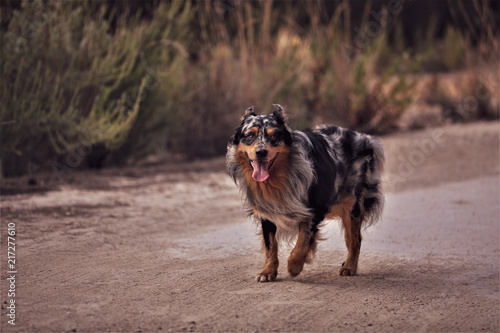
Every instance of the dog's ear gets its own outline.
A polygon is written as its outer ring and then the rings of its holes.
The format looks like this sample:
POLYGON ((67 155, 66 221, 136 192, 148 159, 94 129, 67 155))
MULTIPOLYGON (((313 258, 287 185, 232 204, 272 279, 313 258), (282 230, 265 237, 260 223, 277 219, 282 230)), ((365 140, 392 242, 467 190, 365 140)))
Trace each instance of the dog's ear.
POLYGON ((253 106, 249 107, 249 108, 245 110, 245 115, 244 113, 245 118, 247 116, 256 116, 255 112, 254 111, 254 106, 253 106))
POLYGON ((293 140, 290 130, 286 124, 286 123, 288 119, 286 114, 282 106, 278 104, 273 104, 273 112, 272 114, 275 119, 279 125, 284 127, 284 138, 285 144, 289 146, 292 144, 293 140))
POLYGON ((251 116, 256 116, 255 112, 254 111, 254 106, 252 106, 245 110, 244 116, 241 119, 242 123, 240 126, 235 129, 235 134, 229 139, 229 143, 230 143, 234 145, 240 144, 239 143, 241 137, 243 124, 245 121, 246 117, 251 116))
POLYGON ((273 104, 273 115, 279 125, 284 125, 287 121, 287 117, 284 110, 282 106, 278 104, 273 104))
POLYGON ((229 139, 229 143, 233 145, 238 145, 240 140, 242 131, 242 127, 240 126, 235 129, 235 134, 229 139))

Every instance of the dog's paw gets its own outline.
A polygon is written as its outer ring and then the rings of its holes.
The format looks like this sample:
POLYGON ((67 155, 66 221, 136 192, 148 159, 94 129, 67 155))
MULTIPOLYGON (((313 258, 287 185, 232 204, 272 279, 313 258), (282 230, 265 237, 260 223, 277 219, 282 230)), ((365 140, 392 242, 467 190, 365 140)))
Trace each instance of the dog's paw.
POLYGON ((304 266, 304 261, 302 260, 297 260, 290 258, 288 261, 288 271, 291 276, 294 277, 298 276, 302 271, 304 266))
POLYGON ((256 276, 255 279, 258 282, 271 282, 275 280, 276 280, 277 274, 277 272, 271 272, 271 273, 263 271, 256 276))
POLYGON ((356 275, 356 271, 357 271, 356 267, 351 267, 351 265, 346 265, 346 263, 344 262, 339 270, 338 274, 341 276, 352 276, 356 275))

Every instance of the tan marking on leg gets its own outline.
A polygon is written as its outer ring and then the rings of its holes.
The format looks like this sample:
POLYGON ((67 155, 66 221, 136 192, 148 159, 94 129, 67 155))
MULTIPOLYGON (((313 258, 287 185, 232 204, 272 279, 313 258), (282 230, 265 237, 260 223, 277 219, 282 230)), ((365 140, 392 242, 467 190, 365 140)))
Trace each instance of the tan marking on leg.
POLYGON ((288 270, 291 276, 294 277, 300 274, 303 269, 304 263, 309 263, 314 255, 317 246, 316 235, 317 234, 313 235, 309 228, 309 223, 301 223, 299 226, 299 233, 298 238, 296 244, 289 257, 288 262, 288 270))
POLYGON ((342 219, 344 215, 348 214, 350 217, 350 213, 355 203, 355 198, 350 196, 340 199, 339 203, 333 206, 332 206, 330 210, 326 216, 327 219, 336 218, 340 218, 342 219))
POLYGON ((346 197, 341 200, 341 202, 332 208, 327 216, 331 218, 334 217, 340 217, 344 231, 346 244, 348 251, 348 255, 346 260, 342 265, 339 271, 339 275, 346 276, 356 275, 361 243, 361 221, 351 218, 351 212, 355 202, 355 198, 351 197, 346 197))
POLYGON ((346 244, 348 251, 348 255, 346 260, 343 264, 339 271, 339 275, 345 276, 349 276, 356 275, 357 271, 358 261, 360 250, 362 238, 361 233, 361 222, 354 219, 348 216, 343 219, 343 223, 345 231, 345 238, 346 244))
POLYGON ((327 215, 327 218, 340 218, 342 222, 342 226, 344 231, 345 240, 348 251, 348 255, 346 260, 342 265, 339 271, 339 275, 346 276, 356 275, 362 237, 361 236, 361 220, 351 218, 351 212, 355 203, 355 197, 348 197, 342 198, 338 204, 332 207, 327 215))
POLYGON ((274 281, 277 276, 279 263, 278 258, 278 244, 274 232, 270 232, 269 235, 270 245, 268 250, 263 239, 263 246, 265 250, 266 258, 266 262, 264 268, 261 273, 256 276, 256 282, 267 282, 274 281))

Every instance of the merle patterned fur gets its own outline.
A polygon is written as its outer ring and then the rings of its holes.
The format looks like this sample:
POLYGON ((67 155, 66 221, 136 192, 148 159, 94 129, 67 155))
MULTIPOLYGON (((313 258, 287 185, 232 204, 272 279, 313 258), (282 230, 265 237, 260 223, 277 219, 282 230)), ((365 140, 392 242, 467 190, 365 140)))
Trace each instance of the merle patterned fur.
POLYGON ((288 270, 293 277, 302 271, 303 262, 308 262, 314 254, 320 226, 322 221, 338 216, 342 219, 349 255, 345 263, 347 267, 340 270, 341 275, 356 275, 357 263, 361 241, 361 227, 371 225, 379 219, 382 211, 384 200, 381 188, 381 173, 383 168, 384 154, 381 143, 374 137, 336 126, 324 125, 304 131, 291 130, 286 123, 286 116, 282 107, 275 103, 273 112, 268 115, 258 115, 250 107, 246 112, 240 125, 228 142, 227 159, 227 169, 242 193, 248 213, 261 222, 267 260, 265 270, 256 277, 260 281, 273 281, 277 274, 277 257, 272 250, 273 238, 278 242, 283 238, 288 240, 299 234, 297 244, 288 261, 288 270), (267 149, 271 152, 279 146, 287 157, 280 156, 280 163, 269 167, 270 179, 256 184, 247 174, 250 170, 240 150, 267 149), (274 173, 286 174, 283 181, 275 184, 270 183, 274 173), (270 196, 272 187, 279 187, 274 196, 270 196), (257 137, 249 132, 258 128, 257 137), (273 136, 267 134, 267 129, 272 129, 273 136), (342 211, 348 209, 347 213, 343 215, 342 211), (265 186, 270 187, 267 193, 265 186))

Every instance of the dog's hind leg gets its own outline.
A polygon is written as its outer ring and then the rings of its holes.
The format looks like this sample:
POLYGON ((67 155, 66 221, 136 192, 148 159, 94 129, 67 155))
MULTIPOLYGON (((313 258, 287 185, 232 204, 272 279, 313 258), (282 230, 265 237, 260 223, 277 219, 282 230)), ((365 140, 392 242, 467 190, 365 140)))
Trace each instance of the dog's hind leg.
POLYGON ((262 227, 263 241, 265 250, 266 258, 266 262, 263 271, 256 276, 256 282, 267 282, 276 280, 278 269, 279 264, 278 257, 278 244, 276 238, 276 225, 271 222, 267 220, 261 220, 262 227))
POLYGON ((305 263, 309 263, 313 256, 315 252, 317 245, 317 229, 315 226, 311 228, 311 223, 301 223, 299 226, 299 233, 298 238, 296 244, 289 257, 288 262, 288 271, 292 277, 299 275, 302 270, 305 263))
POLYGON ((340 218, 342 222, 342 227, 344 232, 345 240, 348 251, 348 255, 346 260, 342 265, 339 271, 339 275, 346 276, 356 275, 357 268, 360 251, 362 237, 361 236, 361 228, 363 217, 360 213, 356 215, 351 212, 356 211, 355 206, 355 198, 351 196, 348 196, 341 199, 339 203, 332 207, 327 217, 330 218, 340 218))
POLYGON ((351 276, 356 275, 361 244, 362 239, 361 232, 361 219, 353 217, 350 213, 347 212, 341 217, 344 230, 345 236, 346 245, 348 250, 348 255, 346 261, 342 265, 339 271, 339 275, 344 276, 351 276))

